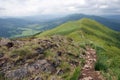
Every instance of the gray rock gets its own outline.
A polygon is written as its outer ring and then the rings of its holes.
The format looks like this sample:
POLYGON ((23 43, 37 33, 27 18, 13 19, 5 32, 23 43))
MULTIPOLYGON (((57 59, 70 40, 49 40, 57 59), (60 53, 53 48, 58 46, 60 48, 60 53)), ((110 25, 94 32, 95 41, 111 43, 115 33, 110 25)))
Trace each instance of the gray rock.
POLYGON ((27 69, 25 68, 21 68, 16 70, 6 72, 5 78, 6 77, 10 79, 16 80, 20 80, 27 76, 29 75, 27 74, 29 74, 27 69))
MULTIPOLYGON (((49 64, 47 60, 40 60, 36 61, 36 62, 29 65, 25 65, 22 67, 18 69, 14 70, 8 71, 5 73, 5 77, 9 78, 13 80, 20 80, 24 78, 25 77, 26 77, 31 74, 37 74, 41 72, 42 70, 42 72, 46 72, 51 73, 55 71, 55 69, 50 63, 49 64)), ((38 78, 38 80, 39 80, 39 79, 38 78)))

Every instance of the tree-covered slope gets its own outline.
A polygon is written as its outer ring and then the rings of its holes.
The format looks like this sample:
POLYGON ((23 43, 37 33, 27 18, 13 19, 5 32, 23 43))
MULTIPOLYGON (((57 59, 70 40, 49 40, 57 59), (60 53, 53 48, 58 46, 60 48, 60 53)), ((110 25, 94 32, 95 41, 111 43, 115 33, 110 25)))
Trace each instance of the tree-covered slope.
POLYGON ((35 36, 38 37, 48 36, 55 35, 63 35, 71 38, 76 41, 76 44, 80 44, 82 46, 86 44, 88 44, 92 46, 92 47, 96 49, 98 57, 98 60, 95 66, 96 70, 100 70, 101 72, 107 80, 119 80, 120 78, 120 63, 119 65, 120 61, 120 44, 119 40, 120 42, 120 37, 119 32, 117 32, 108 28, 105 26, 95 21, 90 19, 85 18, 77 21, 71 21, 61 25, 51 30, 49 30, 38 35, 35 36))

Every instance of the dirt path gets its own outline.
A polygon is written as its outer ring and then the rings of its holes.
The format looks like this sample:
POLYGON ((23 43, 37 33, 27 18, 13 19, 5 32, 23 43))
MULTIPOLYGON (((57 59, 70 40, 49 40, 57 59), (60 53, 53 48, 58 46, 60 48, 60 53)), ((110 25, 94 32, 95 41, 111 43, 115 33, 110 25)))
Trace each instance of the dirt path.
POLYGON ((85 57, 85 64, 83 68, 82 67, 82 72, 80 73, 82 73, 79 79, 80 80, 104 80, 100 74, 100 72, 99 71, 95 71, 94 65, 95 65, 97 59, 96 52, 94 49, 88 47, 86 48, 85 57))

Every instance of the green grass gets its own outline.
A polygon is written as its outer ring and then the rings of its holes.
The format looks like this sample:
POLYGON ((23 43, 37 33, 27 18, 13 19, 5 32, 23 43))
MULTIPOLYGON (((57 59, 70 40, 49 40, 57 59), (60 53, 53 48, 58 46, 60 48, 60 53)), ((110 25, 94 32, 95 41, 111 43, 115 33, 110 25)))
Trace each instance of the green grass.
POLYGON ((63 35, 71 38, 76 41, 76 43, 83 45, 84 44, 91 43, 93 44, 95 49, 96 49, 98 57, 98 62, 96 64, 96 70, 102 71, 104 76, 109 80, 110 77, 108 76, 111 76, 111 79, 119 80, 120 76, 120 72, 117 71, 120 71, 120 35, 119 35, 120 33, 117 32, 108 28, 105 26, 95 21, 90 19, 84 18, 85 19, 80 19, 82 20, 68 22, 57 27, 51 30, 46 31, 40 34, 36 35, 36 37, 41 37, 55 35, 63 35))
POLYGON ((80 67, 77 67, 74 72, 71 78, 69 79, 72 80, 78 80, 80 75, 80 69, 81 71, 80 67))
MULTIPOLYGON (((108 67, 107 66, 106 60, 107 60, 106 56, 99 57, 103 59, 98 59, 97 63, 95 64, 95 70, 99 71, 102 70, 102 71, 107 72, 108 67)), ((100 55, 101 56, 101 55, 100 55)))

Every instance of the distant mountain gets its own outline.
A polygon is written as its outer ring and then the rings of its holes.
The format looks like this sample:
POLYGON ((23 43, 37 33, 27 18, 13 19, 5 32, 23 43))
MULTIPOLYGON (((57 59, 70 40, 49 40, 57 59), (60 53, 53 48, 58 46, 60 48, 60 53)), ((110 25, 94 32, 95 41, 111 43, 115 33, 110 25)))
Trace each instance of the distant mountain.
POLYGON ((56 19, 52 21, 50 21, 52 25, 53 23, 55 26, 50 26, 47 28, 53 27, 53 28, 58 25, 65 23, 65 22, 77 20, 84 18, 89 18, 95 20, 108 27, 114 30, 119 31, 120 31, 120 23, 117 21, 111 19, 98 16, 91 15, 77 14, 72 14, 74 15, 70 15, 59 19, 56 19), (56 25, 56 23, 57 23, 57 24, 56 25))
POLYGON ((97 71, 101 71, 105 76, 105 79, 110 80, 108 79, 115 80, 119 80, 120 68, 119 69, 120 65, 119 63, 120 61, 120 37, 119 32, 113 30, 94 20, 89 19, 85 18, 82 19, 77 21, 70 21, 59 26, 58 26, 55 28, 44 32, 36 35, 37 38, 41 38, 46 36, 48 37, 54 35, 60 35, 65 36, 69 38, 72 38, 75 42, 77 44, 82 46, 86 45, 90 45, 91 46, 95 49, 96 49, 97 53, 97 60, 98 58, 96 65, 95 64, 95 68, 97 71))
POLYGON ((42 23, 50 21, 56 19, 63 17, 63 15, 38 15, 34 16, 30 16, 24 17, 22 19, 29 21, 42 23))
POLYGON ((118 21, 120 24, 120 15, 104 15, 103 17, 110 19, 112 19, 118 21))

